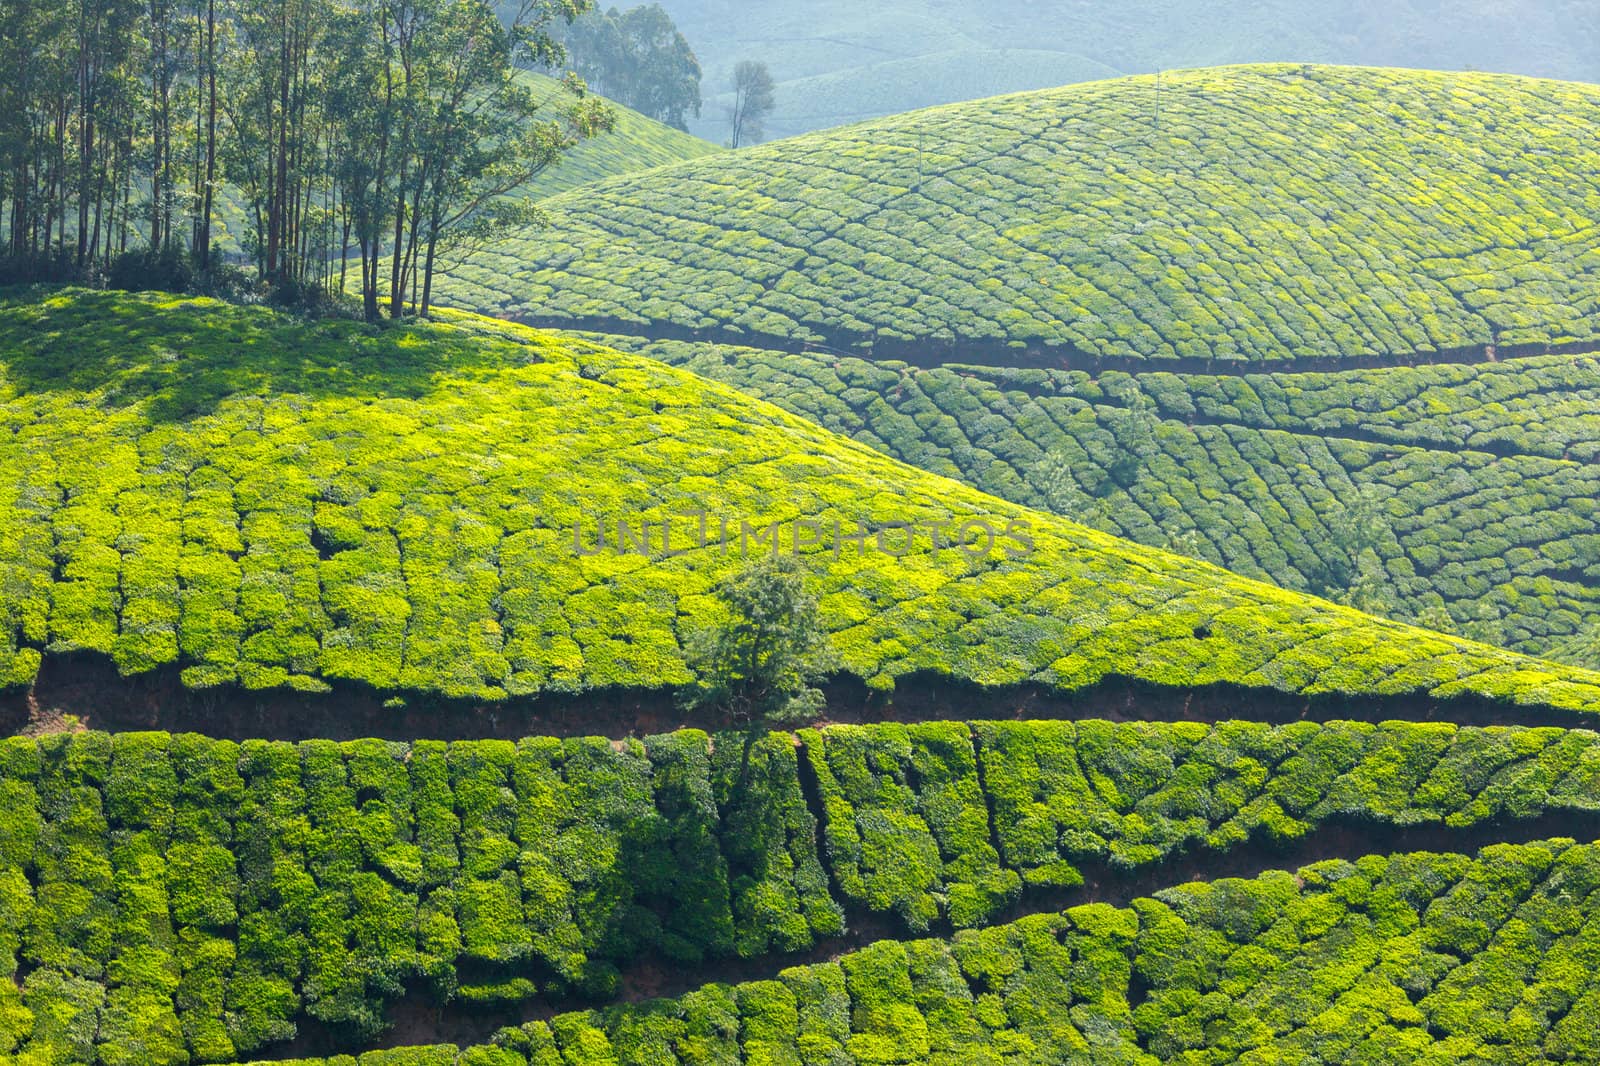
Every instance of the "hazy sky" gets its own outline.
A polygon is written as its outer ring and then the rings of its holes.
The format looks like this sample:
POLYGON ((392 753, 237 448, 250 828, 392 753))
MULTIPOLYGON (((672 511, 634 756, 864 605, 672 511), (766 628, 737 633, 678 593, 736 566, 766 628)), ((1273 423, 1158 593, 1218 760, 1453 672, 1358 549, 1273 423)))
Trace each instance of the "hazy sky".
POLYGON ((744 58, 766 61, 779 82, 778 111, 770 124, 776 136, 919 106, 1113 75, 1220 63, 1283 60, 1491 70, 1600 81, 1600 0, 1175 0, 753 0, 661 0, 702 59, 708 104, 696 131, 718 137, 723 100, 732 65, 744 58))

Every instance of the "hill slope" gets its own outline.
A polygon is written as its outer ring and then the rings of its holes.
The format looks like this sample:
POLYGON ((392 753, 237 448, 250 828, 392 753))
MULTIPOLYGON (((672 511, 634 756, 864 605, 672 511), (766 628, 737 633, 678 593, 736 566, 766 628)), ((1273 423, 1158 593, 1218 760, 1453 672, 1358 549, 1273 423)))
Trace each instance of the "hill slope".
MULTIPOLYGON (((617 121, 614 129, 584 142, 563 156, 557 164, 537 177, 527 188, 527 193, 537 198, 552 196, 580 185, 610 177, 716 154, 723 151, 718 145, 672 127, 612 101, 617 121)), ((525 71, 522 76, 552 94, 559 91, 556 79, 525 71)))
MULTIPOLYGON (((885 0, 867 10, 847 0, 796 0, 783 4, 752 5, 734 0, 667 0, 663 5, 688 36, 705 70, 708 103, 720 104, 738 60, 767 61, 777 82, 777 108, 768 127, 774 136, 791 136, 822 127, 965 98, 959 94, 979 80, 1013 78, 1016 90, 1046 88, 1093 75, 1048 78, 1051 72, 1094 64, 1128 74, 1213 64, 1288 61, 1499 71, 1597 81, 1595 7, 1589 0, 1559 4, 1530 0, 1459 0, 1448 5, 1424 0, 1351 0, 1333 5, 1304 0, 1189 0, 1181 5, 1157 0, 1124 0, 1118 3, 1073 3, 1066 0, 991 0, 982 4, 953 4, 927 0, 885 0), (1008 66, 995 51, 1020 48, 1056 57, 1055 63, 1008 66), (885 67, 904 73, 910 98, 881 96, 885 67)), ((708 107, 696 129, 717 140, 726 135, 721 107, 708 107)))
MULTIPOLYGON (((566 1009, 629 995, 627 978, 670 959, 672 989, 724 978, 736 958, 745 974, 774 977, 801 960, 833 957, 854 938, 936 933, 993 944, 1013 934, 999 922, 1181 881, 1175 856, 1192 852, 1182 868, 1261 871, 1297 856, 1354 858, 1379 848, 1465 848, 1600 827, 1600 736, 1589 730, 1460 729, 1436 724, 1142 725, 1088 721, 895 724, 771 734, 752 743, 748 777, 741 768, 744 736, 686 731, 613 742, 601 737, 446 743, 212 741, 196 734, 94 733, 0 740, 0 1055, 28 1066, 57 1062, 178 1066, 274 1052, 309 1023, 337 1027, 340 1048, 358 1052, 400 1010, 440 1036, 487 1008, 566 1009)), ((1480 899, 1465 885, 1456 900, 1428 909, 1429 941, 1461 956, 1463 977, 1498 962, 1517 936, 1484 944, 1517 894, 1480 899)), ((1504 859, 1539 850, 1500 847, 1495 872, 1530 890, 1551 873, 1547 859, 1524 871, 1504 859)), ((1495 997, 1520 992, 1525 974, 1494 969, 1495 997)), ((1578 923, 1540 922, 1555 944, 1578 923)), ((1436 896, 1461 874, 1454 866, 1432 879, 1436 896)))
POLYGON ((176 663, 187 684, 322 688, 331 682, 488 698, 605 686, 659 687, 686 681, 679 636, 715 620, 708 592, 747 549, 802 539, 829 625, 847 670, 879 686, 917 670, 993 685, 1030 680, 1069 691, 1115 675, 1179 687, 1226 682, 1296 692, 1475 694, 1562 707, 1600 709, 1600 677, 1395 625, 1033 512, 903 465, 728 388, 653 362, 477 319, 375 332, 352 323, 299 324, 270 312, 168 297, 70 292, 1 308, 0 500, 10 517, 0 528, 0 671, 9 685, 27 685, 46 651, 106 654, 130 674, 176 663), (730 520, 731 538, 692 542, 695 511, 730 520), (655 522, 650 557, 615 550, 655 522), (971 552, 951 549, 952 528, 985 521, 966 530, 971 552), (675 521, 671 555, 661 550, 660 523, 675 521), (591 537, 600 522, 613 526, 599 555, 591 537))
POLYGON ((1034 365, 1184 365, 1403 360, 1446 353, 1484 358, 1488 348, 1596 339, 1595 203, 1600 202, 1600 152, 1589 132, 1600 118, 1600 87, 1490 75, 1266 65, 1122 79, 931 109, 611 181, 550 202, 557 225, 533 244, 512 243, 444 286, 450 301, 485 311, 627 331, 733 331, 774 347, 811 339, 840 347, 877 341, 876 354, 1034 365))
POLYGON ((1024 505, 1054 510, 1122 537, 1194 555, 1292 589, 1361 602, 1368 609, 1535 654, 1574 654, 1576 663, 1594 663, 1593 637, 1600 634, 1600 477, 1594 462, 1600 454, 1600 362, 1592 355, 1535 357, 1474 366, 1446 365, 1325 373, 1214 375, 1153 373, 1132 375, 952 366, 921 369, 853 358, 613 336, 602 341, 719 379, 907 462, 1024 505))

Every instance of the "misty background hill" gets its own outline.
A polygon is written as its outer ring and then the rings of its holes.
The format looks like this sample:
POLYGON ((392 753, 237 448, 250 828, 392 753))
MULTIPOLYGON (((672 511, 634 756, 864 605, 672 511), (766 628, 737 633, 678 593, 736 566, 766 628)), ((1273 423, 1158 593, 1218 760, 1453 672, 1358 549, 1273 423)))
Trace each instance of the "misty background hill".
POLYGON ((727 137, 725 114, 734 65, 745 59, 767 62, 777 83, 777 108, 765 125, 770 139, 930 105, 1112 76, 1183 67, 1259 61, 1295 61, 1496 71, 1591 81, 1600 77, 1600 0, 1210 0, 880 0, 660 0, 695 50, 704 71, 702 116, 688 124, 692 131, 719 142, 727 137))

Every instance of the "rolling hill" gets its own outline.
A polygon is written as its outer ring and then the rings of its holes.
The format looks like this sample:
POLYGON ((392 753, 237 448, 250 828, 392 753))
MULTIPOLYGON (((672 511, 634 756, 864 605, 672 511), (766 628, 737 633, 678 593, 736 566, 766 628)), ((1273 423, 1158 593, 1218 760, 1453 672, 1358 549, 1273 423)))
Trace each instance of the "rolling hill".
POLYGON ((1446 5, 1424 0, 1346 0, 1337 4, 1274 0, 1240 4, 1217 0, 1191 0, 1182 4, 1137 0, 1106 4, 1043 0, 996 0, 974 8, 921 0, 887 0, 867 10, 844 0, 801 0, 779 5, 752 5, 730 0, 667 0, 663 5, 689 38, 705 70, 708 106, 695 129, 715 140, 726 136, 722 105, 735 63, 748 59, 768 62, 777 83, 777 108, 769 127, 775 136, 791 136, 832 125, 986 94, 978 86, 995 85, 991 92, 1050 88, 1068 81, 1119 73, 1136 74, 1205 65, 1287 61, 1498 71, 1596 81, 1595 6, 1588 0, 1555 4, 1526 0, 1464 0, 1446 5), (1028 50, 1040 58, 1011 67, 1001 55, 1008 50, 1028 50), (883 95, 884 83, 905 85, 914 96, 883 95))
MULTIPOLYGON (((716 154, 722 150, 718 145, 681 131, 612 101, 616 116, 616 128, 580 144, 561 158, 557 164, 537 177, 525 190, 533 198, 549 197, 587 183, 623 174, 716 154)), ((532 84, 551 94, 559 91, 556 79, 525 71, 522 76, 532 84)))
POLYGON ((928 368, 815 352, 797 354, 710 344, 585 335, 720 380, 914 465, 1025 505, 1052 510, 1119 536, 1196 556, 1288 588, 1362 603, 1364 608, 1534 654, 1596 663, 1593 636, 1600 631, 1600 536, 1595 459, 1600 456, 1600 365, 1592 354, 1325 373, 1191 374, 1104 374, 952 365, 928 368))
MULTIPOLYGON (((578 1007, 630 997, 629 984, 665 960, 688 990, 737 965, 740 972, 791 981, 796 962, 829 959, 865 937, 951 935, 956 956, 970 963, 1048 928, 1059 950, 1064 906, 1083 932, 1126 929, 1094 954, 1130 1046, 1167 1058, 1181 1046, 1217 1051, 1302 1039, 1321 1012, 1400 994, 1415 1008, 1393 1021, 1449 1049, 1470 1040, 1586 1047, 1582 1005, 1565 1021, 1537 1010, 1552 997, 1578 998, 1576 960, 1594 950, 1595 848, 1565 844, 1490 847, 1475 863, 1459 855, 1327 861, 1300 872, 1158 895, 1201 931, 1186 949, 1181 926, 1137 888, 1172 884, 1177 856, 1190 851, 1190 867, 1269 870, 1289 856, 1473 843, 1600 826, 1600 735, 1588 730, 1475 729, 1434 724, 943 722, 831 728, 757 738, 691 731, 616 740, 237 742, 192 735, 82 733, 0 741, 0 1053, 23 1066, 58 1062, 175 1066, 278 1053, 300 1032, 334 1032, 345 1049, 372 1045, 398 1010, 417 1018, 548 1007, 557 1028, 594 1026, 618 1045, 569 1062, 673 1062, 644 1034, 680 1015, 675 1004, 620 1004, 583 1018, 578 1007), (1214 1009, 1194 999, 1219 949, 1228 963, 1229 1009, 1261 1020, 1220 1034, 1190 1024, 1214 1009), (1128 1026, 1129 953, 1153 992, 1128 1026), (1510 1033, 1481 1012, 1523 1001, 1535 1015, 1510 1033), (1378 984, 1355 980, 1346 956, 1389 959, 1378 984), (1318 997, 1285 1000, 1306 968, 1335 986, 1318 997), (1106 925, 1107 899, 1136 902, 1106 925), (1175 952, 1195 963, 1157 976, 1175 952)), ((931 1059, 926 1035, 949 1022, 951 1009, 1021 1022, 1027 992, 1006 989, 1010 962, 969 971, 988 988, 954 981, 960 1003, 916 1002, 896 1015, 912 1048, 893 1061, 931 1059)), ((951 950, 929 941, 882 941, 842 960, 858 1005, 904 987, 889 960, 951 950)), ((1082 983, 1043 974, 1060 1013, 1049 1028, 1070 1042, 1087 1026, 1067 1005, 1082 983)), ((885 1062, 871 1053, 874 1012, 845 1011, 850 1057, 823 1062, 885 1062)), ((455 1063, 456 1049, 363 1054, 361 1063, 455 1063)), ((798 1061, 702 1056, 679 1043, 681 1062, 798 1061)), ((527 1063, 527 1057, 464 1058, 467 1063, 527 1063)), ((831 1013, 801 1000, 812 1025, 831 1013)))
POLYGON ((180 668, 185 685, 325 689, 331 684, 487 699, 610 687, 660 688, 688 681, 679 639, 714 622, 712 587, 742 556, 800 543, 846 671, 879 688, 914 672, 995 685, 1029 681, 1067 692, 1113 677, 1182 688, 1225 683, 1294 693, 1461 694, 1585 710, 1600 710, 1600 676, 1400 626, 1050 517, 913 469, 738 392, 655 362, 471 317, 378 332, 350 322, 301 323, 268 311, 172 297, 68 292, 15 297, 0 310, 5 525, 0 543, 5 682, 27 687, 46 653, 109 657, 124 674, 180 668), (699 512, 709 516, 710 536, 694 535, 699 512))
POLYGON ((1600 199, 1600 153, 1587 133, 1600 115, 1600 87, 1507 76, 1283 65, 1211 69, 1113 80, 931 109, 616 179, 549 202, 554 231, 484 256, 444 286, 454 304, 546 324, 788 347, 811 342, 888 357, 1075 368, 1338 367, 1438 359, 1489 359, 1512 351, 1596 341, 1594 206, 1600 199))
MULTIPOLYGON (((1276 64, 1119 79, 946 106, 726 154, 632 114, 543 179, 554 228, 510 242, 448 278, 444 298, 475 309, 374 324, 166 293, 0 289, 0 719, 0 877, 0 1061, 26 1066, 177 1066, 266 1058, 293 1066, 1054 1066, 1065 1063, 1547 1064, 1600 1062, 1600 668, 1600 250, 1600 87, 1500 76, 1276 64), (794 555, 840 663, 808 720, 683 705, 694 645, 729 629, 722 580, 765 555, 794 555)), ((959 13, 919 3, 757 5, 675 0, 674 11, 722 12, 740 46, 784 38, 783 121, 870 108, 1136 64, 1181 33, 1196 54, 1296 48, 1435 30, 1432 55, 1496 39, 1510 60, 1590 2, 1535 16, 1524 3, 1361 3, 1307 13, 1292 40, 1269 31, 1303 0, 1264 0, 1223 31, 1209 2, 1174 10, 1004 1, 959 13)))

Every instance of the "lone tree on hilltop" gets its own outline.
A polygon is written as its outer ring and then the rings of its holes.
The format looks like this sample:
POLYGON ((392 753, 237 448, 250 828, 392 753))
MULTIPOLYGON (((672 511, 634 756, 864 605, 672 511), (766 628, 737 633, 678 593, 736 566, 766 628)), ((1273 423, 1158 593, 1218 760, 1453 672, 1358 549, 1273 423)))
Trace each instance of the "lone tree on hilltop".
POLYGON ((798 561, 786 557, 764 557, 747 564, 720 585, 718 595, 727 615, 721 626, 694 634, 687 644, 688 661, 698 680, 686 699, 691 707, 716 709, 758 731, 768 725, 806 720, 820 710, 824 699, 816 684, 837 667, 837 659, 822 623, 816 598, 806 589, 798 561))
POLYGON ((773 81, 765 62, 743 61, 736 66, 734 80, 734 102, 729 111, 729 120, 731 127, 731 147, 738 148, 744 144, 760 141, 764 135, 764 120, 775 109, 775 91, 773 81))

